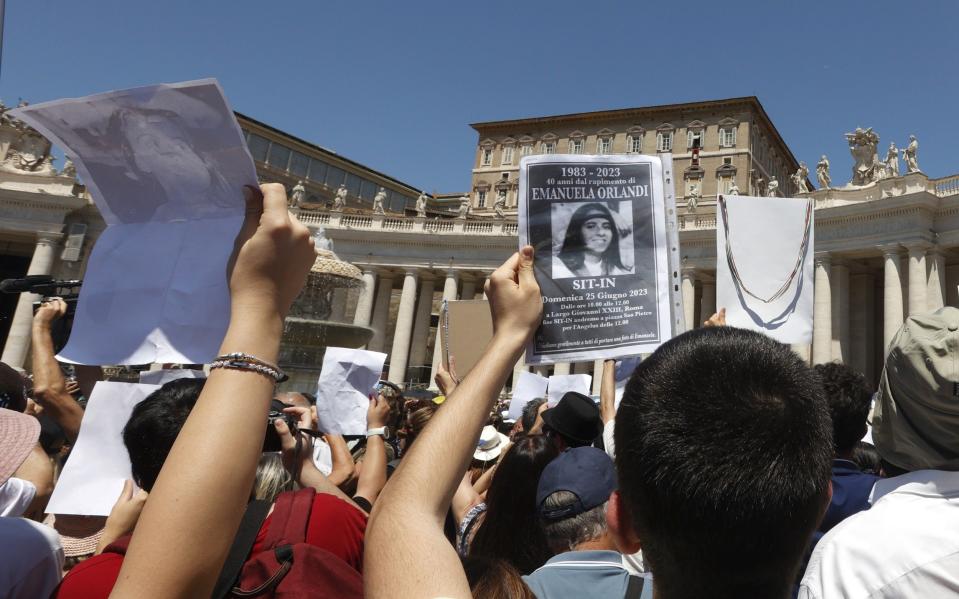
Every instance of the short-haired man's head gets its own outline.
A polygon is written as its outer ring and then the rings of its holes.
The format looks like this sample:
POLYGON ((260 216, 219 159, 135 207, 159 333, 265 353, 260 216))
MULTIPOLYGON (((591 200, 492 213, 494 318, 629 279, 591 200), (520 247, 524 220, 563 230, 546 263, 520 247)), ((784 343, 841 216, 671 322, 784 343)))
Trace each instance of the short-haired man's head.
POLYGON ((524 407, 522 411, 521 420, 523 431, 528 433, 534 427, 539 412, 540 406, 546 402, 546 398, 536 398, 529 401, 524 407))
POLYGON ((549 549, 555 554, 575 550, 578 545, 601 538, 607 532, 606 509, 609 498, 616 487, 615 466, 607 454, 601 450, 591 447, 578 447, 567 450, 547 465, 540 477, 537 487, 537 509, 549 549))
POLYGON ((135 407, 123 431, 123 440, 130 457, 133 477, 138 486, 149 492, 155 483, 165 460, 171 449, 182 427, 193 408, 205 383, 205 379, 178 379, 167 383, 152 393, 135 407))
POLYGON ((774 596, 785 593, 796 572, 801 557, 828 501, 832 453, 832 437, 828 410, 818 378, 790 348, 762 334, 731 327, 701 328, 671 339, 638 366, 631 377, 617 414, 615 429, 616 459, 623 513, 617 518, 621 525, 630 520, 663 597, 699 596, 722 589, 724 594, 746 593, 740 596, 774 596))
POLYGON ((872 392, 864 376, 846 365, 838 363, 825 363, 814 367, 821 380, 832 418, 834 448, 837 453, 851 451, 867 432, 867 420, 871 402, 872 392))

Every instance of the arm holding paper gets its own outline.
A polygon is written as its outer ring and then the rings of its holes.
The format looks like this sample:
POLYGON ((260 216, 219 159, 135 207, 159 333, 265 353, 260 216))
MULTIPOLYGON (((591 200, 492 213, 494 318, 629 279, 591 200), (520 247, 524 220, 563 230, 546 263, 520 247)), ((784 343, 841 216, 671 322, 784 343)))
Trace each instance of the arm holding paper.
POLYGON ((67 381, 56 359, 51 331, 52 323, 60 318, 66 313, 67 303, 60 298, 52 298, 40 305, 33 319, 32 332, 32 366, 34 378, 33 398, 62 428, 70 445, 76 442, 84 412, 82 408, 67 390, 67 381))
POLYGON ((533 272, 533 248, 527 245, 491 275, 486 288, 495 333, 478 363, 452 393, 414 443, 375 506, 366 533, 364 583, 367 596, 420 597, 471 597, 470 587, 456 552, 443 535, 443 522, 452 497, 468 466, 480 432, 498 395, 530 337, 541 321, 542 299, 533 272), (434 461, 436 454, 445 456, 444 460, 434 461))
POLYGON ((332 483, 338 487, 351 479, 355 473, 355 464, 348 446, 343 435, 337 434, 326 434, 324 437, 331 449, 332 463, 332 470, 327 478, 332 483))
MULTIPOLYGON (((374 504, 387 481, 387 465, 386 442, 384 436, 379 434, 367 435, 366 453, 364 457, 355 495, 366 499, 370 505, 374 504)), ((379 393, 370 398, 370 406, 367 413, 367 429, 378 429, 386 426, 390 412, 389 401, 379 393)))
MULTIPOLYGON (((254 478, 266 425, 266 417, 274 390, 274 380, 248 371, 219 369, 212 371, 196 404, 170 452, 137 525, 112 597, 209 597, 240 522, 254 478)), ((231 320, 220 353, 243 352, 275 364, 285 315, 303 285, 316 256, 308 229, 288 213, 285 189, 279 184, 264 184, 260 190, 246 187, 246 217, 236 241, 228 275, 231 297, 231 320)))

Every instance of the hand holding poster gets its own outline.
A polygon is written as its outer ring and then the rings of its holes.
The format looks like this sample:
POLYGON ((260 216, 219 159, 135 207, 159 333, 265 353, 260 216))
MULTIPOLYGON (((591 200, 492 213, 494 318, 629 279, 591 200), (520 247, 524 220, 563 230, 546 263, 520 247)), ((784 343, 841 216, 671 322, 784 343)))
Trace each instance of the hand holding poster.
POLYGON ((717 307, 726 307, 726 321, 728 325, 762 332, 783 343, 808 344, 812 339, 813 285, 813 258, 814 227, 812 200, 803 199, 736 196, 720 196, 717 219, 717 273, 716 277, 717 307))
POLYGON ((648 156, 619 156, 547 155, 524 157, 520 165, 519 222, 519 246, 530 244, 536 248, 535 273, 544 301, 543 321, 527 348, 526 362, 537 364, 613 357, 650 352, 671 336, 669 276, 663 170, 660 158, 648 156))

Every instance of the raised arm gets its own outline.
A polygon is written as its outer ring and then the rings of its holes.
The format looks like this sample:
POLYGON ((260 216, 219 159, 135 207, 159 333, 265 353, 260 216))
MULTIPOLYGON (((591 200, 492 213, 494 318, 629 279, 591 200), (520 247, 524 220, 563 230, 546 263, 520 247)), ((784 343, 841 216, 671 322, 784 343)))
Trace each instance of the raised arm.
MULTIPOLYGON (((387 458, 385 437, 381 435, 371 435, 367 437, 366 449, 355 495, 364 498, 373 506, 387 481, 387 458)), ((370 399, 370 404, 367 415, 367 429, 376 429, 387 426, 390 410, 389 401, 381 395, 377 394, 370 399)))
POLYGON ((604 425, 615 418, 615 394, 616 390, 615 371, 615 360, 608 359, 603 361, 603 369, 600 392, 600 400, 601 418, 604 425))
POLYGON ((52 324, 66 313, 67 303, 60 298, 52 298, 40 305, 34 317, 32 327, 32 344, 33 398, 61 427, 70 444, 75 443, 83 416, 83 410, 77 402, 67 391, 67 383, 60 366, 55 357, 54 345, 51 333, 52 324))
MULTIPOLYGON (((182 598, 209 597, 241 519, 254 480, 257 461, 261 452, 269 408, 275 385, 271 378, 248 370, 216 369, 211 372, 197 402, 173 446, 143 510, 113 592, 112 598, 157 597, 182 598)), ((275 364, 285 315, 301 288, 316 257, 308 229, 288 213, 285 190, 280 184, 265 184, 258 190, 246 188, 247 214, 236 243, 235 258, 229 272, 231 296, 231 320, 220 353, 242 352, 275 364)))
POLYGON ((494 335, 478 363, 452 393, 414 443, 375 506, 367 529, 364 578, 366 595, 372 597, 470 597, 469 584, 455 551, 443 535, 443 522, 452 497, 470 461, 477 439, 493 405, 522 351, 525 343, 540 322, 542 305, 539 289, 533 274, 533 247, 526 246, 492 274, 486 288, 492 314, 494 335))
POLYGON ((323 435, 331 450, 332 469, 328 477, 329 481, 337 486, 342 485, 353 477, 355 473, 355 463, 345 439, 342 435, 335 434, 323 435))

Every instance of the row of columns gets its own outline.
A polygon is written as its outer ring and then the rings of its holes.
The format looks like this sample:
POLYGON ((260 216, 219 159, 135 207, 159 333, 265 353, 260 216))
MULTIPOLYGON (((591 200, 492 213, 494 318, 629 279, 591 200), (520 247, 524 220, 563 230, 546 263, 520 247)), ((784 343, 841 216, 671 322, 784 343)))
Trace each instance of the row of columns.
MULTIPOLYGON (((862 372, 867 372, 868 355, 874 345, 870 318, 874 311, 873 278, 872 273, 850 274, 848 265, 842 258, 826 253, 817 253, 815 259, 815 276, 812 361, 817 364, 836 360, 845 362, 862 372), (851 336, 854 330, 856 352, 851 336)), ((945 258, 939 249, 926 242, 880 246, 883 259, 883 286, 882 345, 884 353, 901 327, 906 316, 939 309, 947 303, 945 258), (903 257, 907 259, 906 280, 903 279, 903 257)))
MULTIPOLYGON (((408 366, 426 363, 427 350, 434 295, 438 282, 437 277, 430 271, 413 268, 403 271, 399 302, 392 340, 385 336, 389 327, 390 306, 396 275, 391 271, 380 271, 370 268, 363 271, 363 285, 359 295, 353 320, 354 324, 374 328, 374 334, 367 346, 368 350, 386 352, 390 354, 388 380, 398 384, 405 383, 408 366)), ((461 277, 461 271, 450 269, 442 278, 442 298, 446 300, 473 299, 476 294, 478 279, 471 277, 461 277)), ((442 350, 437 337, 432 357, 431 380, 435 377, 442 355, 442 350)), ((481 279, 485 281, 486 272, 481 279)))

